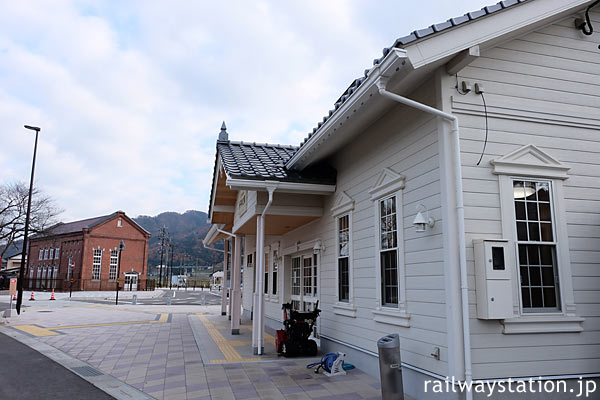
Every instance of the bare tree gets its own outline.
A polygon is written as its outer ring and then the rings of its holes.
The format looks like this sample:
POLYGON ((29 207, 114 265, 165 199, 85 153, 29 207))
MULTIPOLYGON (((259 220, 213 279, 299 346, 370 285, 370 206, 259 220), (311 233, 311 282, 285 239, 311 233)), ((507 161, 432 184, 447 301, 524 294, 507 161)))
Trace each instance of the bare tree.
MULTIPOLYGON (((0 184, 0 246, 0 258, 2 258, 9 247, 16 242, 23 239, 28 198, 28 186, 22 182, 15 182, 13 183, 0 184)), ((49 227, 56 223, 55 219, 62 211, 55 205, 55 201, 50 197, 43 194, 39 189, 33 188, 29 230, 30 234, 42 233, 49 227)))

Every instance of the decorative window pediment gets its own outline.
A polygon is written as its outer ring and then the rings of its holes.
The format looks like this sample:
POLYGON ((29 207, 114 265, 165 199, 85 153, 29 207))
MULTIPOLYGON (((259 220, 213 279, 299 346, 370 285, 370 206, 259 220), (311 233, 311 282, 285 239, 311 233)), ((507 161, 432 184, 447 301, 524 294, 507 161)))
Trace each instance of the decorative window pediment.
POLYGON ((395 192, 404 188, 405 180, 405 176, 398 173, 389 168, 383 168, 382 172, 379 175, 373 186, 369 191, 372 200, 378 199, 385 196, 395 192))
POLYGON ((335 199, 333 207, 331 209, 332 215, 335 217, 348 212, 352 211, 354 208, 354 200, 343 191, 342 190, 335 199))
POLYGON ((493 173, 499 175, 515 175, 541 177, 559 179, 568 179, 567 173, 570 168, 554 158, 552 156, 533 145, 529 144, 518 149, 498 159, 490 161, 493 167, 493 173))

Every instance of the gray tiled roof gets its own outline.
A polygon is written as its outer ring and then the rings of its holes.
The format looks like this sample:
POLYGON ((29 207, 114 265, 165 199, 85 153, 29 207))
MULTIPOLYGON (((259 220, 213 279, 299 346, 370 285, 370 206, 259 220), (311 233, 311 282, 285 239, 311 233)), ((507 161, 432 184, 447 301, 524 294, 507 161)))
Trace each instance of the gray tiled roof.
POLYGON ((228 177, 235 178, 257 180, 273 180, 286 182, 307 183, 335 184, 336 171, 326 165, 322 165, 317 168, 307 169, 301 172, 286 169, 285 164, 296 151, 298 147, 281 145, 220 141, 217 144, 217 149, 228 177))
MULTIPOLYGON (((397 39, 390 48, 384 48, 382 52, 382 56, 373 61, 374 66, 380 63, 392 48, 402 48, 407 45, 424 38, 469 22, 530 0, 505 0, 490 6, 487 6, 477 11, 471 12, 459 17, 452 18, 444 22, 432 25, 424 29, 416 30, 412 32, 408 35, 397 39)), ((366 79, 371 69, 366 69, 362 77, 355 79, 335 103, 333 109, 329 110, 328 114, 312 130, 299 146, 302 147, 338 109, 358 88, 366 79)))

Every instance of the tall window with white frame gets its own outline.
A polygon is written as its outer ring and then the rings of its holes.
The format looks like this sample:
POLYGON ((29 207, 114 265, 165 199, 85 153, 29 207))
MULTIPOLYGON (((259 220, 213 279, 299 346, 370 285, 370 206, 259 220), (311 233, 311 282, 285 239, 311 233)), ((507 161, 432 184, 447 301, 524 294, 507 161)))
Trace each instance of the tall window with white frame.
POLYGON ((269 257, 267 252, 264 257, 264 283, 264 293, 267 294, 269 293, 269 266, 269 257))
POLYGON ((515 214, 521 291, 522 308, 525 313, 560 311, 559 284, 556 251, 556 236, 553 225, 551 183, 547 181, 513 180, 515 214))
POLYGON ((383 306, 398 306, 398 258, 397 227, 396 204, 396 197, 393 196, 379 201, 380 221, 380 256, 381 278, 381 301, 383 306))
MULTIPOLYGON (((301 292, 301 257, 293 257, 292 260, 292 271, 291 292, 292 296, 300 297, 301 292)), ((292 299, 292 304, 294 309, 299 309, 300 305, 299 301, 292 299)))
POLYGON ((277 250, 273 252, 272 273, 272 295, 277 295, 278 285, 278 263, 279 259, 277 250))
POLYGON ((92 276, 92 280, 100 280, 101 266, 102 254, 102 250, 100 249, 94 249, 93 252, 93 257, 92 276))
POLYGON ((350 242, 349 235, 350 231, 349 224, 349 215, 348 214, 338 217, 338 252, 337 256, 338 272, 338 301, 348 303, 350 299, 350 285, 349 278, 350 274, 349 267, 349 254, 350 242))
POLYGON ((109 276, 109 280, 114 281, 116 280, 117 276, 118 251, 117 249, 111 249, 110 251, 110 255, 109 276))

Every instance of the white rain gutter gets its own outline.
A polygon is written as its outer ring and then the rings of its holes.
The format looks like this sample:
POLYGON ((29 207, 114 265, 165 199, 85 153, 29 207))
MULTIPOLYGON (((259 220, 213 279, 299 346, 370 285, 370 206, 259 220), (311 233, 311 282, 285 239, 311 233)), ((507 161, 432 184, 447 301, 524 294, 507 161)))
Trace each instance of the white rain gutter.
POLYGON ((256 317, 258 322, 257 325, 257 351, 258 355, 262 355, 262 348, 264 333, 264 321, 263 312, 264 292, 263 288, 264 282, 264 246, 264 222, 265 216, 273 201, 273 195, 278 185, 277 183, 268 183, 266 187, 269 197, 268 201, 259 217, 258 226, 260 233, 257 237, 257 244, 256 248, 258 269, 257 274, 258 283, 257 287, 259 291, 257 305, 257 313, 256 317))
POLYGON ((234 235, 234 234, 223 230, 219 228, 216 228, 217 231, 224 234, 230 236, 230 237, 234 237, 237 235, 234 235))
POLYGON ((223 253, 224 253, 224 250, 219 249, 212 247, 210 247, 203 243, 203 247, 206 249, 216 251, 223 253))
MULTIPOLYGON (((387 91, 386 88, 389 78, 381 76, 376 83, 381 95, 390 99, 408 106, 442 118, 452 122, 452 128, 450 133, 452 137, 454 152, 455 186, 456 190, 456 202, 457 220, 459 247, 459 258, 461 289, 462 311, 464 361, 465 382, 470 383, 472 380, 472 370, 470 338, 469 315, 468 287, 467 274, 464 211, 460 150, 459 133, 459 126, 457 117, 453 115, 429 106, 387 91)), ((472 400, 472 393, 467 390, 467 400, 472 400)))

